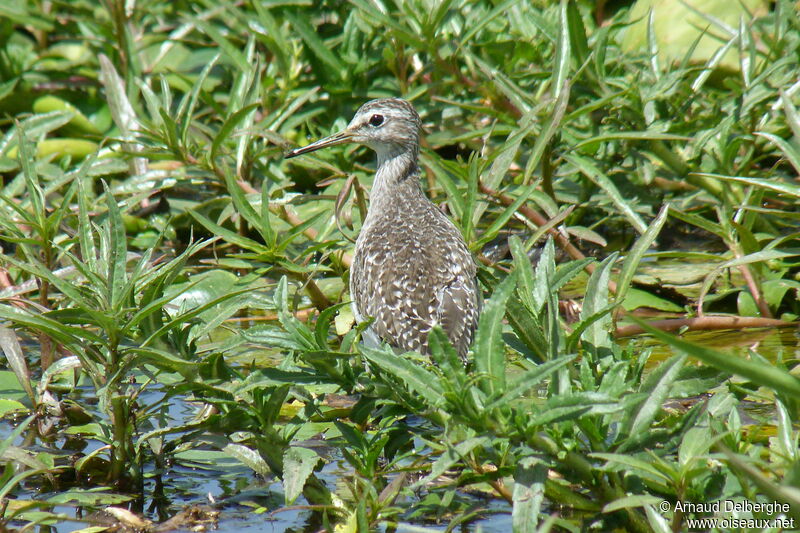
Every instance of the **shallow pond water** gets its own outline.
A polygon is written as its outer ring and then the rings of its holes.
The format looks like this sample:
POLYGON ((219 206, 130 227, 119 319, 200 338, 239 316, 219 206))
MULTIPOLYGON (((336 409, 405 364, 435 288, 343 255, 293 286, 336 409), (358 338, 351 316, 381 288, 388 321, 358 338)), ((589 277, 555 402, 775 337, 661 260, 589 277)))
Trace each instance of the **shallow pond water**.
MULTIPOLYGON (((306 503, 301 495, 294 506, 285 506, 283 485, 279 480, 262 478, 238 461, 222 453, 209 448, 178 453, 175 462, 160 475, 157 483, 151 468, 146 474, 145 487, 144 518, 160 523, 189 505, 207 506, 219 511, 219 519, 214 530, 224 532, 318 532, 322 526, 319 515, 303 507, 306 503), (159 494, 160 508, 154 499, 154 494, 159 494)), ((506 502, 485 497, 464 494, 463 498, 474 500, 474 505, 484 510, 484 517, 463 526, 460 531, 510 532, 511 508, 506 502)), ((353 471, 335 448, 325 447, 320 453, 328 460, 317 476, 329 487, 337 487, 343 479, 353 475, 353 471)), ((79 519, 91 513, 91 508, 61 505, 50 508, 55 512, 75 519, 62 521, 42 530, 51 533, 70 533, 84 529, 91 524, 79 519)), ((197 405, 172 397, 167 403, 167 411, 175 426, 189 421, 198 409, 197 405)), ((58 493, 40 493, 37 483, 23 484, 14 497, 22 500, 33 499, 44 500, 58 493)), ((396 531, 420 531, 421 527, 431 531, 444 531, 449 524, 445 520, 441 523, 399 522, 396 531)), ((59 437, 50 444, 34 446, 55 455, 64 455, 66 439, 59 437)), ((77 438, 81 441, 81 453, 87 454, 104 445, 98 440, 77 438)), ((142 402, 156 402, 165 392, 154 386, 142 395, 142 402)), ((14 428, 12 424, 3 421, 0 425, 0 440, 11 434, 14 428)), ((21 437, 15 444, 25 446, 21 437)))
MULTIPOLYGON (((781 360, 791 367, 795 361, 800 360, 800 329, 795 325, 775 328, 752 328, 737 330, 697 331, 681 335, 682 339, 702 346, 733 354, 745 358, 751 350, 771 361, 781 360)), ((636 338, 628 339, 626 343, 633 343, 643 350, 648 349, 653 350, 648 364, 653 365, 670 357, 675 353, 672 348, 646 335, 642 335, 636 338)))

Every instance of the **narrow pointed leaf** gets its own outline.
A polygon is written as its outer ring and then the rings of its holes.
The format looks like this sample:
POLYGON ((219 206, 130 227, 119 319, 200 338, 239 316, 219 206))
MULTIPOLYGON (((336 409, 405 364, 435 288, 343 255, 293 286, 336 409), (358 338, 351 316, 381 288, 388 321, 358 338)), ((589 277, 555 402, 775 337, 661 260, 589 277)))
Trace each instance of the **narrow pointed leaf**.
POLYGON ((611 327, 611 313, 607 311, 609 303, 609 294, 608 283, 610 276, 610 272, 617 258, 617 252, 608 257, 600 264, 591 276, 587 285, 586 292, 580 316, 582 321, 592 318, 592 324, 586 328, 581 338, 595 350, 611 348, 611 343, 610 331, 611 327), (598 319, 595 315, 606 311, 605 317, 598 319))
POLYGON ((476 367, 478 372, 486 374, 490 379, 483 381, 485 385, 484 389, 487 393, 491 394, 505 389, 505 350, 502 338, 503 322, 507 302, 515 288, 517 275, 513 271, 502 283, 495 288, 495 292, 487 303, 481 314, 474 342, 476 367))
POLYGON ((412 489, 423 486, 441 476, 461 460, 466 455, 479 446, 483 446, 487 445, 492 441, 487 437, 473 437, 460 442, 453 446, 449 444, 445 450, 433 464, 431 468, 431 472, 426 476, 420 479, 412 485, 412 489))
POLYGON ((9 365, 28 396, 33 406, 37 406, 37 398, 30 383, 30 376, 26 361, 20 344, 16 334, 14 331, 5 327, 0 327, 0 349, 4 353, 9 365))
POLYGON ((656 416, 663 408, 664 403, 669 397, 670 389, 686 359, 686 355, 679 355, 671 358, 660 365, 656 370, 651 373, 643 384, 640 390, 648 394, 647 398, 641 404, 633 415, 626 419, 622 434, 637 435, 648 432, 656 416))
POLYGON ((418 394, 432 407, 438 406, 444 400, 442 388, 435 375, 400 355, 396 355, 383 350, 369 348, 364 346, 361 353, 370 361, 391 374, 395 377, 401 379, 404 383, 418 394))
POLYGON ((624 301, 626 295, 637 268, 642 258, 658 236, 666 220, 669 209, 669 204, 664 204, 656 217, 644 233, 639 238, 626 256, 623 264, 617 285, 616 302, 620 303, 624 301))

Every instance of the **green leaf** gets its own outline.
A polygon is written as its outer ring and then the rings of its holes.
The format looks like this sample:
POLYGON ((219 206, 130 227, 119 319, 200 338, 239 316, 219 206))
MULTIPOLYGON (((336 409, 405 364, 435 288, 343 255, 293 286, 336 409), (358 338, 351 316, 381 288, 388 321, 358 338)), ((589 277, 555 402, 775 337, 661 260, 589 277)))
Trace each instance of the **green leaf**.
POLYGON ((528 308, 532 310, 536 309, 533 301, 534 281, 534 273, 532 265, 519 237, 515 235, 509 238, 509 245, 513 258, 515 271, 518 273, 519 281, 519 287, 518 292, 522 301, 528 308))
POLYGON ((520 206, 525 203, 536 188, 536 182, 522 187, 512 204, 505 208, 501 214, 494 219, 489 227, 485 230, 483 235, 471 246, 473 250, 480 250, 485 244, 494 239, 516 213, 520 206))
POLYGON ((616 300, 617 304, 623 302, 630 287, 631 282, 635 274, 641 260, 658 236, 666 220, 669 209, 669 204, 664 204, 654 220, 631 248, 630 252, 626 255, 617 284, 616 300))
MULTIPOLYGON (((567 338, 566 349, 571 351, 576 349, 586 330, 593 327, 599 322, 604 324, 599 330, 610 333, 610 315, 618 304, 612 303, 595 311, 594 313, 588 316, 583 316, 583 309, 582 307, 581 319, 567 338)), ((590 345, 595 348, 593 344, 590 345)), ((608 337, 610 341, 610 335, 608 337)), ((607 345, 605 348, 609 348, 607 345)))
MULTIPOLYGON (((255 46, 256 40, 254 35, 250 34, 244 49, 244 57, 250 68, 237 72, 231 89, 229 93, 228 110, 235 110, 240 109, 245 106, 249 96, 257 92, 258 83, 253 82, 262 74, 256 61, 255 52, 255 46)), ((244 122, 246 128, 249 128, 252 124, 252 116, 244 122)), ((237 175, 240 168, 240 160, 238 152, 237 155, 237 175)), ((247 140, 248 135, 246 134, 239 136, 239 141, 243 140, 247 140)), ((255 103, 251 98, 250 104, 255 103)))
POLYGON ((137 367, 146 362, 160 369, 181 373, 183 375, 191 375, 198 362, 189 361, 172 353, 172 352, 151 347, 129 348, 125 353, 126 357, 133 355, 125 364, 130 368, 137 367))
MULTIPOLYGON (((67 111, 56 111, 40 115, 35 115, 21 122, 26 138, 30 140, 41 138, 69 123, 73 119, 74 113, 67 111)), ((18 128, 12 128, 6 135, 3 140, 1 153, 3 152, 13 159, 14 157, 14 137, 19 137, 18 128)))
POLYGON ((2 487, 0 487, 0 500, 5 500, 10 492, 18 485, 27 478, 35 475, 48 474, 52 474, 54 469, 50 468, 43 468, 39 469, 32 469, 26 470, 5 481, 2 487))
POLYGON ((794 429, 791 416, 784 403, 780 398, 776 398, 775 403, 777 418, 777 431, 776 447, 781 456, 786 458, 787 461, 796 462, 800 453, 798 450, 798 440, 800 437, 794 429))
POLYGON ((541 507, 544 497, 544 486, 548 478, 548 466, 535 457, 525 457, 518 461, 516 467, 514 475, 514 486, 512 498, 512 526, 514 533, 533 533, 537 531, 538 520, 541 507))
POLYGON ((215 223, 203 215, 190 209, 187 213, 194 219, 207 229, 216 235, 221 237, 230 243, 254 252, 266 254, 269 253, 269 249, 262 244, 256 241, 240 235, 237 233, 215 223))
POLYGON ((223 302, 229 299, 251 291, 252 289, 248 287, 243 289, 237 290, 224 294, 190 310, 176 315, 168 322, 147 337, 141 344, 142 348, 148 346, 167 332, 174 329, 176 326, 190 322, 195 317, 223 302))
POLYGON ((454 445, 447 443, 445 451, 436 459, 431 467, 431 472, 426 476, 420 479, 411 486, 412 490, 425 485, 438 478, 450 469, 466 455, 476 448, 489 445, 491 443, 491 439, 487 437, 472 437, 464 440, 454 445))
POLYGON ((245 119, 258 108, 259 103, 252 103, 247 105, 228 116, 222 126, 217 133, 213 140, 209 158, 212 164, 214 164, 217 156, 222 145, 229 137, 232 131, 245 119))
POLYGON ((494 293, 485 306, 480 316, 474 342, 475 352, 475 362, 477 371, 487 376, 489 380, 483 380, 484 389, 489 395, 505 390, 505 365, 506 359, 504 343, 502 339, 503 319, 506 309, 506 303, 513 292, 516 284, 517 273, 513 272, 496 287, 494 293))
POLYGON ((549 237, 542 251, 534 272, 534 277, 532 297, 532 310, 536 313, 540 312, 550 297, 553 290, 558 291, 558 288, 554 288, 553 280, 556 268, 555 265, 555 250, 552 237, 549 237))
POLYGON ((684 211, 679 210, 674 207, 670 207, 669 213, 673 217, 709 232, 723 240, 727 238, 727 236, 721 225, 713 222, 699 215, 684 211))
POLYGON ((242 331, 242 337, 250 342, 257 343, 268 347, 279 348, 286 350, 301 351, 306 349, 306 345, 298 341, 290 332, 271 326, 256 326, 242 331))
POLYGON ((4 327, 0 327, 0 349, 4 353, 9 365, 15 374, 20 384, 27 394, 32 406, 37 406, 37 398, 30 383, 30 377, 28 367, 17 336, 13 330, 4 327))
POLYGON ((648 395, 635 411, 625 420, 620 434, 625 435, 637 436, 648 432, 656 416, 663 408, 663 404, 669 397, 672 384, 676 380, 686 358, 685 355, 677 355, 664 362, 655 370, 650 373, 645 381, 640 387, 640 391, 648 395))
POLYGON ((610 332, 612 319, 609 307, 609 293, 608 284, 611 271, 619 255, 615 252, 605 259, 596 269, 591 276, 587 285, 582 309, 580 315, 581 322, 591 320, 591 325, 587 327, 580 338, 589 345, 596 357, 600 355, 599 350, 611 348, 610 332))
POLYGON ((545 338, 542 325, 530 309, 526 307, 518 297, 512 296, 507 303, 507 317, 509 324, 517 336, 524 344, 526 348, 532 352, 532 359, 537 363, 541 363, 548 360, 549 347, 548 342, 545 338))
MULTIPOLYGON (((70 302, 88 314, 95 323, 102 324, 110 320, 108 316, 100 310, 97 309, 97 303, 91 299, 87 298, 91 294, 87 294, 80 290, 74 283, 63 279, 47 268, 36 259, 31 257, 25 262, 20 261, 11 256, 6 256, 4 259, 18 268, 48 282, 55 287, 70 300, 70 302)), ((80 271, 79 265, 75 265, 80 271)))
POLYGON ((23 124, 17 124, 18 129, 17 134, 19 146, 19 159, 22 169, 31 205, 35 219, 40 231, 43 231, 45 227, 44 218, 46 216, 45 209, 45 199, 39 181, 39 177, 35 167, 35 158, 31 152, 31 146, 27 138, 23 124))
POLYGON ((224 174, 226 186, 235 206, 237 211, 245 218, 250 225, 260 233, 266 244, 266 247, 260 245, 260 249, 274 250, 277 236, 270 223, 267 206, 263 206, 263 201, 267 200, 266 193, 266 188, 262 188, 262 205, 263 213, 258 213, 248 199, 241 187, 231 173, 226 171, 224 174))
POLYGON ((639 233, 644 234, 648 227, 637 213, 633 211, 628 202, 624 199, 616 186, 598 166, 587 158, 586 158, 573 153, 565 155, 565 159, 578 168, 582 173, 603 190, 617 209, 622 213, 639 233))
POLYGON ((647 474, 654 479, 667 483, 671 483, 672 479, 659 470, 652 462, 645 461, 635 456, 626 454, 604 453, 590 453, 590 457, 604 460, 610 463, 617 464, 627 467, 634 472, 647 477, 647 474))
POLYGON ((523 182, 527 182, 540 162, 545 149, 555 135, 561 125, 569 102, 570 90, 570 85, 567 84, 558 91, 558 96, 553 106, 552 112, 545 121, 530 153, 528 159, 523 176, 523 182))
POLYGON ((789 511, 787 514, 795 520, 800 520, 800 494, 796 488, 792 486, 786 486, 776 483, 774 479, 766 476, 759 467, 752 464, 753 458, 735 453, 729 449, 723 446, 718 447, 725 453, 726 459, 732 470, 745 479, 747 479, 757 487, 760 493, 773 501, 783 502, 789 505, 789 511))
POLYGON ((278 312, 278 317, 281 324, 287 331, 291 333, 295 341, 303 345, 305 350, 312 350, 317 348, 315 341, 316 341, 314 333, 303 323, 299 320, 289 311, 288 304, 288 281, 286 276, 282 276, 277 285, 273 299, 278 312))
POLYGON ((196 80, 194 80, 190 94, 182 100, 176 114, 176 120, 180 125, 179 138, 183 146, 189 146, 189 141, 188 134, 190 126, 195 122, 193 116, 201 90, 211 70, 216 64, 220 56, 218 53, 205 65, 196 80))
POLYGON ((443 389, 436 376, 413 362, 399 355, 395 355, 387 349, 381 350, 363 346, 360 351, 367 359, 403 382, 414 391, 432 407, 437 407, 444 401, 443 389))
POLYGON ((569 0, 567 5, 566 14, 566 18, 569 29, 569 35, 572 52, 578 65, 582 65, 589 57, 590 51, 585 29, 581 15, 576 3, 574 0, 569 0))
MULTIPOLYGON (((104 54, 100 53, 98 57, 100 65, 100 80, 104 87, 109 109, 115 124, 119 129, 124 140, 132 140, 132 133, 139 128, 139 121, 128 96, 126 82, 119 74, 111 60, 104 54)), ((145 168, 134 169, 135 174, 140 174, 144 172, 145 168)))
POLYGON ((46 32, 52 32, 54 29, 53 15, 47 16, 44 12, 31 5, 35 14, 31 14, 26 3, 9 2, 0 4, 0 16, 22 26, 28 26, 46 32))
MULTIPOLYGON (((325 211, 321 211, 309 217, 298 225, 293 226, 283 234, 283 239, 277 244, 276 251, 283 253, 295 239, 308 229, 317 223, 323 218, 331 215, 325 211)), ((267 218, 269 216, 267 203, 267 210, 264 210, 262 214, 262 219, 267 220, 267 224, 269 222, 267 218)), ((306 252, 317 252, 313 249, 307 249, 306 252)), ((265 205, 263 201, 261 205, 265 205)))
POLYGON ((784 91, 780 91, 780 98, 782 106, 785 112, 787 125, 789 125, 795 138, 796 139, 800 139, 800 114, 794 106, 790 97, 784 91))
POLYGON ((284 472, 283 483, 285 494, 285 501, 286 505, 292 505, 300 494, 301 494, 306 481, 313 472, 321 457, 313 450, 307 448, 297 447, 290 447, 284 452, 283 459, 283 468, 284 472))
POLYGON ((78 506, 82 506, 99 505, 103 506, 119 504, 133 500, 134 496, 107 492, 109 489, 105 487, 98 487, 89 489, 81 489, 75 488, 61 492, 46 499, 47 503, 53 505, 63 505, 70 504, 78 506))
POLYGON ((350 306, 350 304, 345 302, 330 306, 322 311, 317 319, 314 333, 318 347, 328 347, 328 337, 330 333, 330 329, 331 323, 339 311, 350 306))
POLYGON ((513 401, 521 398, 533 388, 537 386, 554 372, 572 362, 577 355, 576 354, 563 356, 554 360, 547 361, 537 366, 533 369, 525 372, 514 379, 503 393, 495 399, 490 398, 488 403, 484 406, 484 410, 488 411, 494 408, 501 407, 508 405, 513 401))
POLYGON ((592 144, 618 139, 623 140, 662 140, 689 141, 693 138, 685 136, 665 133, 654 131, 619 131, 617 132, 611 132, 585 139, 575 145, 572 149, 575 149, 592 144))
POLYGON ((23 404, 15 400, 4 398, 0 398, 0 418, 4 418, 11 413, 20 414, 26 413, 30 411, 29 407, 27 407, 23 404), (15 413, 19 411, 22 413, 15 413))
POLYGON ((406 18, 399 18, 387 15, 381 8, 364 0, 350 0, 350 3, 357 7, 363 20, 384 32, 386 30, 382 27, 390 28, 392 36, 396 37, 406 44, 411 46, 416 49, 426 50, 428 47, 428 43, 417 35, 407 30, 405 26, 400 22, 406 18))
POLYGON ((265 241, 268 247, 272 249, 276 249, 277 239, 277 234, 272 225, 270 219, 270 215, 269 190, 267 186, 267 180, 265 179, 262 186, 261 193, 261 211, 257 228, 265 241))
POLYGON ((429 333, 428 339, 431 356, 436 364, 440 366, 445 373, 449 381, 458 383, 458 386, 463 386, 467 378, 463 363, 459 358, 457 353, 443 329, 436 324, 429 333))
POLYGON ((559 265, 552 277, 552 286, 551 291, 557 291, 562 288, 584 270, 588 264, 595 261, 592 257, 579 260, 571 261, 566 264, 559 265))
POLYGON ((308 20, 292 13, 287 12, 285 15, 292 27, 301 37, 310 50, 322 63, 326 67, 326 71, 331 78, 336 79, 344 79, 348 70, 331 50, 329 45, 319 38, 318 33, 309 23, 308 20))
POLYGON ((603 508, 603 513, 609 513, 623 509, 635 508, 644 506, 645 505, 655 505, 664 501, 662 497, 658 497, 651 495, 637 494, 623 497, 606 504, 603 508))
MULTIPOLYGON (((490 188, 495 189, 499 185, 513 163, 522 142, 537 126, 537 117, 534 109, 530 109, 519 121, 519 127, 511 132, 508 136, 499 152, 493 156, 493 160, 487 175, 483 180, 484 184, 490 188)), ((478 203, 474 213, 472 213, 473 224, 476 226, 481 219, 487 207, 486 203, 478 203)))
POLYGON ((704 298, 711 288, 719 275, 726 269, 744 265, 789 257, 794 257, 800 255, 800 253, 789 252, 773 249, 766 249, 754 253, 732 259, 724 262, 716 266, 705 278, 700 290, 700 299, 704 298))
MULTIPOLYGON (((277 422, 280 415, 282 406, 286 403, 291 386, 290 383, 273 388, 266 402, 261 402, 260 409, 263 420, 263 426, 271 431, 277 422)), ((269 388, 264 392, 270 392, 269 388)))
MULTIPOLYGON (((688 471, 696 467, 699 462, 705 463, 708 459, 707 455, 713 442, 713 438, 710 428, 706 425, 700 425, 700 426, 689 428, 683 437, 678 452, 678 461, 684 472, 688 471)), ((690 480, 688 476, 684 475, 684 479, 690 480)))
POLYGON ((231 43, 216 26, 214 23, 207 22, 199 18, 194 18, 192 21, 200 30, 213 40, 232 62, 237 69, 244 71, 252 67, 240 50, 238 46, 231 43))
POLYGON ((276 60, 280 72, 289 72, 291 67, 290 63, 292 56, 293 41, 286 39, 280 29, 276 20, 269 11, 267 7, 259 2, 254 2, 253 7, 258 17, 259 24, 250 26, 256 38, 265 44, 272 53, 276 60))
POLYGON ((552 87, 554 100, 558 100, 563 88, 565 87, 569 74, 572 51, 571 50, 571 41, 568 8, 568 0, 561 0, 559 12, 559 27, 560 29, 556 46, 556 57, 554 63, 554 68, 552 78, 552 87))
POLYGON ((482 29, 496 18, 507 14, 511 8, 521 1, 519 0, 506 0, 499 4, 495 5, 489 13, 479 18, 476 23, 469 26, 465 26, 466 32, 460 39, 461 46, 467 45, 477 33, 479 33, 482 29))
MULTIPOLYGON (((720 180, 736 182, 780 193, 796 199, 800 199, 800 187, 789 182, 774 178, 757 178, 738 176, 726 176, 717 174, 705 173, 696 173, 697 176, 714 178, 720 180)), ((769 134, 761 133, 759 135, 765 136, 777 143, 778 138, 769 134)), ((800 166, 800 158, 796 163, 800 166)))
POLYGON ((36 389, 37 397, 41 397, 48 386, 53 377, 61 373, 69 371, 73 371, 81 367, 81 363, 79 357, 72 355, 74 356, 63 357, 54 362, 43 372, 36 389))
POLYGON ((662 311, 673 312, 679 313, 684 311, 684 308, 669 300, 656 296, 649 292, 635 288, 629 288, 622 304, 623 308, 627 311, 631 311, 645 307, 662 311))
POLYGON ((121 214, 116 201, 105 182, 103 182, 108 210, 109 218, 107 223, 108 247, 107 265, 108 269, 107 286, 107 299, 113 312, 119 310, 121 306, 127 303, 122 301, 124 294, 124 288, 126 284, 127 248, 125 229, 121 214))

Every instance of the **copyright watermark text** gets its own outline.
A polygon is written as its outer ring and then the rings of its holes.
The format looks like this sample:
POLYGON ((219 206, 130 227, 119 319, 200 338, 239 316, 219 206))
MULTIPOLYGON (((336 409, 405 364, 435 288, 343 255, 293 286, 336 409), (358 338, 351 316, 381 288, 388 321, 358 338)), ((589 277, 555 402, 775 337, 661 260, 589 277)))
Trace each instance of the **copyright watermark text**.
POLYGON ((789 504, 778 502, 753 502, 746 500, 722 500, 711 502, 690 502, 678 501, 674 503, 664 500, 657 505, 662 514, 672 511, 687 514, 711 514, 716 515, 704 518, 686 518, 685 524, 688 530, 703 529, 721 529, 725 530, 741 528, 760 529, 774 528, 795 529, 795 518, 784 516, 790 509, 789 504), (742 516, 734 516, 742 513, 764 513, 771 518, 757 518, 742 516))

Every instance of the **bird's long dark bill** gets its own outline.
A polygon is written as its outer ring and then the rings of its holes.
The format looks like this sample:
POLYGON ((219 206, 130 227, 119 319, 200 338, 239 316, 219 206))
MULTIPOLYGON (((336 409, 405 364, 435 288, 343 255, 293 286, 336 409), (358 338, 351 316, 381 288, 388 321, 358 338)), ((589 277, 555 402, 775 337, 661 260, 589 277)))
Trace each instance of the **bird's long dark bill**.
POLYGON ((290 158, 294 157, 328 147, 350 142, 352 134, 346 131, 343 131, 319 140, 304 147, 293 149, 286 154, 285 158, 290 158))

